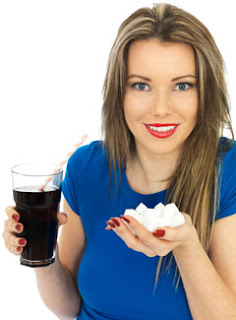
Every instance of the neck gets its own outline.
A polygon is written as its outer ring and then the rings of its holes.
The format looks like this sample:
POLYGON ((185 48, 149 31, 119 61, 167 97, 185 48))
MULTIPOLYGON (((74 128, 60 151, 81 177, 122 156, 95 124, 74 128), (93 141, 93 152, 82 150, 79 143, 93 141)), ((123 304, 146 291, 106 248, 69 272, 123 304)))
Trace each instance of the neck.
POLYGON ((159 155, 155 154, 149 154, 139 151, 137 148, 135 153, 129 161, 127 161, 127 168, 126 172, 129 183, 132 189, 140 193, 146 194, 155 193, 167 189, 169 185, 172 176, 177 166, 178 160, 179 159, 178 154, 174 153, 172 155, 168 154, 163 154, 159 155))

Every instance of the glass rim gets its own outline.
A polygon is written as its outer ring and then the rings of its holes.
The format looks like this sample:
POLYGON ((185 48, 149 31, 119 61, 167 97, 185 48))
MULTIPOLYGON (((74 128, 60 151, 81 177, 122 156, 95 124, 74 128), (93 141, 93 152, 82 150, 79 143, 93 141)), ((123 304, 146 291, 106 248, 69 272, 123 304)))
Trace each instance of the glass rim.
POLYGON ((35 174, 20 172, 16 170, 19 167, 30 165, 45 165, 54 167, 54 169, 58 168, 58 165, 52 163, 42 162, 24 162, 26 163, 21 163, 14 165, 11 169, 11 173, 13 173, 19 175, 31 177, 41 177, 39 176, 47 177, 51 176, 49 177, 55 176, 63 172, 63 168, 61 167, 56 173, 50 172, 52 173, 35 174))

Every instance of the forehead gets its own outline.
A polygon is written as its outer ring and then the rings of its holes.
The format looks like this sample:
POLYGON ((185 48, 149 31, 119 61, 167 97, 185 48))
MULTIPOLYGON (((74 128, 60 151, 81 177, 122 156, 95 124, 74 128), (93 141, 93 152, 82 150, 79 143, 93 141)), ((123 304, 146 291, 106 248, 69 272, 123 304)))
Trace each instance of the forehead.
POLYGON ((136 41, 131 44, 128 52, 128 56, 127 65, 129 74, 134 72, 157 74, 163 73, 168 74, 171 76, 175 76, 181 74, 195 73, 196 69, 195 56, 192 47, 184 43, 180 42, 165 42, 165 43, 153 38, 149 39, 141 40, 136 41))

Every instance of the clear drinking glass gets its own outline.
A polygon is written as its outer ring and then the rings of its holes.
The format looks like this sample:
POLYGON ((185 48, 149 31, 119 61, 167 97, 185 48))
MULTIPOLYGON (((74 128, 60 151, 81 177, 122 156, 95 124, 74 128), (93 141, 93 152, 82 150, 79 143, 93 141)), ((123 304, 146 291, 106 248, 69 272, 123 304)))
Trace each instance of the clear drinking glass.
POLYGON ((28 163, 16 165, 11 169, 13 186, 13 194, 16 205, 16 209, 20 216, 20 221, 24 226, 24 230, 19 236, 27 239, 27 243, 20 257, 20 261, 22 265, 33 267, 40 267, 49 265, 54 262, 57 237, 58 223, 58 214, 61 195, 61 187, 63 176, 63 171, 61 168, 57 173, 57 167, 53 165, 40 163, 28 163))

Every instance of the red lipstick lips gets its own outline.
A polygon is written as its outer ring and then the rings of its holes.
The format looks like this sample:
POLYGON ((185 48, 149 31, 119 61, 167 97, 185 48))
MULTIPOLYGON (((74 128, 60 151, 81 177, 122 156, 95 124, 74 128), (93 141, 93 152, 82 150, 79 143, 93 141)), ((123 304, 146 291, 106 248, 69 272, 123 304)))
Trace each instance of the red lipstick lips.
POLYGON ((161 127, 172 126, 176 126, 179 124, 173 123, 155 123, 151 124, 144 124, 152 127, 161 127))
POLYGON ((144 124, 148 132, 157 138, 167 138, 173 135, 177 129, 177 128, 179 124, 173 123, 162 123, 164 124, 158 123, 154 123, 152 124, 144 124))

